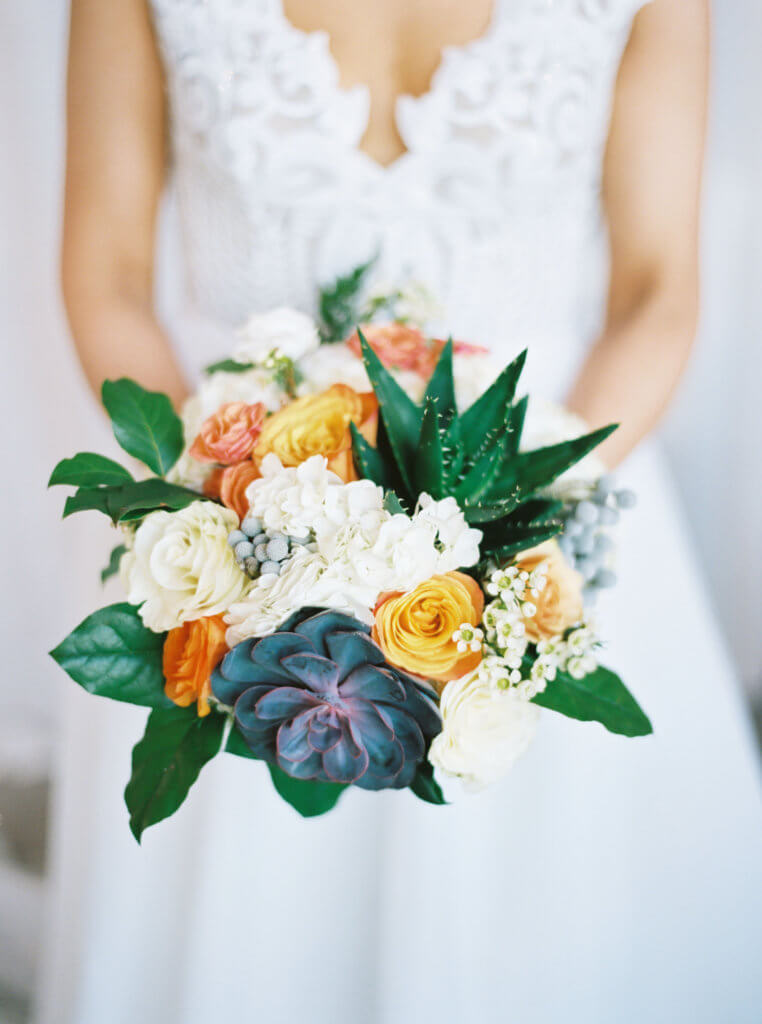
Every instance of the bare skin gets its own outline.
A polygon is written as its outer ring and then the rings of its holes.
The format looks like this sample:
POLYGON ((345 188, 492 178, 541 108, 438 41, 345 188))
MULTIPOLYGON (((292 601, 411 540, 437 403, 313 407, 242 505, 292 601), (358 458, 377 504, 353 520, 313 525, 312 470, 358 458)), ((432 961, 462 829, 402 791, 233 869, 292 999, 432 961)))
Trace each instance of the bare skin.
MULTIPOLYGON (((698 301, 698 214, 708 75, 709 0, 655 0, 638 13, 618 79, 604 170, 604 196, 612 246, 612 273, 606 325, 569 396, 569 405, 593 426, 617 420, 622 426, 603 446, 602 454, 612 466, 622 459, 655 424, 668 403, 688 355, 695 330, 698 301)), ((68 150, 63 255, 64 298, 80 359, 94 391, 106 377, 129 375, 181 402, 188 390, 170 341, 157 322, 153 307, 154 249, 157 211, 166 173, 166 122, 162 71, 145 0, 73 0, 69 63, 68 150)), ((379 163, 389 164, 405 150, 394 120, 394 102, 400 93, 419 95, 427 90, 445 45, 461 45, 484 34, 492 14, 492 0, 388 0, 382 5, 369 0, 285 0, 285 12, 293 24, 304 31, 327 29, 344 86, 364 82, 371 88, 371 113, 362 148, 379 163)))

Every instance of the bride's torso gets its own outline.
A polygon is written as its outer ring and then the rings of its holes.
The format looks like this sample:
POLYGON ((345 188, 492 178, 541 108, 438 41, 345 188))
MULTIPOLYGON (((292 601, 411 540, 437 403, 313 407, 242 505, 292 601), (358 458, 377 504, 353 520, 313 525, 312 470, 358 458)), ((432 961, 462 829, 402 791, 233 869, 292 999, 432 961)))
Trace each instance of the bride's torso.
POLYGON ((487 32, 471 44, 446 48, 429 89, 418 97, 400 96, 396 109, 397 130, 407 151, 385 168, 360 149, 371 101, 367 87, 343 88, 326 33, 300 31, 287 20, 280 0, 151 0, 168 82, 174 170, 182 227, 189 304, 202 320, 235 327, 253 312, 278 305, 314 309, 317 285, 378 252, 380 276, 395 278, 409 270, 445 301, 447 327, 453 334, 488 344, 503 355, 530 344, 535 380, 542 372, 545 391, 563 388, 601 318, 606 271, 600 200, 602 159, 617 68, 639 0, 496 0, 487 32))

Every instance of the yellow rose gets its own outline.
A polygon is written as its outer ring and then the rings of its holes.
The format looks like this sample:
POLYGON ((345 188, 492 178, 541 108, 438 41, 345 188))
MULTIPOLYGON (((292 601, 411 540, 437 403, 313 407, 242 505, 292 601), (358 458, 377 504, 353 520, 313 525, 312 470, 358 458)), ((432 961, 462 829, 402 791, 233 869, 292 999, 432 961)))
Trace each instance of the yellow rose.
POLYGON ((389 593, 381 596, 374 612, 373 638, 379 645, 389 663, 415 675, 440 683, 457 678, 476 668, 482 659, 481 651, 459 651, 452 635, 465 623, 478 627, 483 610, 484 600, 481 589, 472 578, 456 571, 435 575, 408 593, 389 593))
POLYGON ((346 482, 357 479, 352 457, 350 422, 354 423, 369 442, 374 444, 377 420, 377 403, 373 393, 361 394, 342 384, 335 384, 324 392, 299 398, 281 409, 265 421, 254 450, 254 458, 259 464, 267 453, 276 454, 284 466, 295 467, 314 455, 323 455, 328 461, 328 468, 346 482))
POLYGON ((559 635, 583 619, 582 587, 584 582, 581 575, 569 565, 556 541, 550 540, 520 555, 516 561, 520 570, 531 572, 544 563, 546 570, 547 582, 536 598, 529 599, 536 607, 535 616, 525 618, 526 636, 533 643, 559 635))

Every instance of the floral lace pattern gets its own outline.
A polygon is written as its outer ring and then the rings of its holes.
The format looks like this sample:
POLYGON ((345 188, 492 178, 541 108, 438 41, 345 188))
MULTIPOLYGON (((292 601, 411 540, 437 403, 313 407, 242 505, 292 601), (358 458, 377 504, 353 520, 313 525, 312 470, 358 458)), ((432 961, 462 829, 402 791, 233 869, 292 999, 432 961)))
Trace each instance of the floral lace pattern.
POLYGON ((644 0, 497 0, 486 35, 464 46, 446 48, 427 93, 398 98, 397 123, 407 151, 386 168, 359 150, 370 110, 366 87, 342 88, 327 33, 299 31, 287 21, 280 0, 151 0, 167 71, 176 179, 182 217, 191 299, 203 314, 224 324, 239 324, 250 312, 281 304, 311 309, 317 284, 378 250, 385 274, 398 275, 409 268, 448 300, 448 322, 458 331, 504 350, 545 340, 573 355, 599 318, 604 276, 601 260, 600 175, 614 80, 633 16, 644 0))

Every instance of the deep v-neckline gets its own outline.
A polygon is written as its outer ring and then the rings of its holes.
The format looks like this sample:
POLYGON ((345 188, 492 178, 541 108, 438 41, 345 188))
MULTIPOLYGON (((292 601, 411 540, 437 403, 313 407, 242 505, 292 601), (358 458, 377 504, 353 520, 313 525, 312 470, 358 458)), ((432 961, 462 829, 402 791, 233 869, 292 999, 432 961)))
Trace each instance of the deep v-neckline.
MULTIPOLYGON (((411 151, 402 135, 399 116, 401 104, 425 102, 436 94, 447 55, 453 54, 466 54, 484 45, 494 34, 499 20, 499 9, 503 0, 491 0, 491 7, 486 26, 480 34, 462 44, 449 44, 441 48, 437 64, 432 73, 427 87, 417 95, 401 92, 396 95, 393 105, 393 117, 394 125, 403 142, 404 149, 388 163, 382 163, 361 147, 360 140, 354 145, 354 152, 367 163, 370 168, 380 175, 392 173, 410 157, 411 151)), ((326 49, 326 57, 335 75, 337 91, 344 96, 363 94, 366 105, 364 136, 369 126, 373 98, 370 86, 364 83, 347 86, 341 85, 342 71, 332 49, 330 32, 325 29, 304 30, 295 25, 287 14, 284 0, 276 0, 277 11, 285 30, 306 42, 312 39, 322 39, 326 49)))

